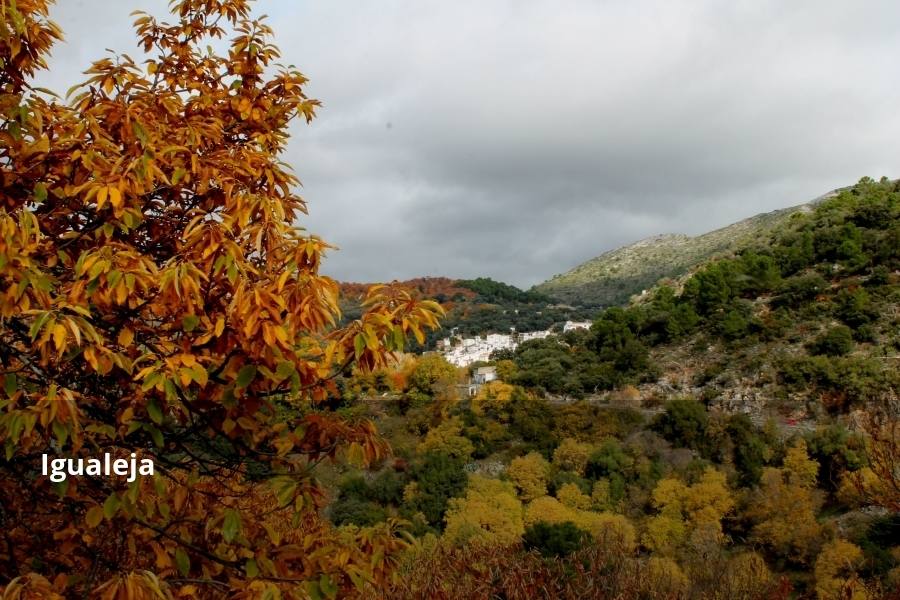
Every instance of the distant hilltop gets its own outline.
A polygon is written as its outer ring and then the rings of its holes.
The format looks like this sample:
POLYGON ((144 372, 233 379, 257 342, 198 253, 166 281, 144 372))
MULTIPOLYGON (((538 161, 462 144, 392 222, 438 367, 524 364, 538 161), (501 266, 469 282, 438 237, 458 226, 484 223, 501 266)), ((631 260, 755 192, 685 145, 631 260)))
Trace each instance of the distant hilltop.
POLYGON ((630 297, 652 287, 662 279, 679 277, 700 264, 718 255, 728 253, 759 240, 766 240, 777 229, 785 225, 794 213, 810 211, 815 203, 836 193, 831 192, 809 203, 757 215, 711 232, 697 236, 678 234, 656 235, 617 249, 606 252, 562 274, 557 275, 533 288, 537 292, 577 305, 594 306, 612 306, 626 304, 630 297))

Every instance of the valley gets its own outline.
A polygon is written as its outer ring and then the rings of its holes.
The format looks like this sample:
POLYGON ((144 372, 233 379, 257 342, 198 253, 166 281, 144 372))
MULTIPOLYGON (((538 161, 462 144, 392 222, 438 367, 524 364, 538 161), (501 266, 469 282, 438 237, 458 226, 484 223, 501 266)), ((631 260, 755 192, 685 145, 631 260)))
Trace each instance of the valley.
MULTIPOLYGON (((595 311, 586 328, 558 318, 550 328, 517 341, 488 327, 465 342, 455 328, 476 311, 449 309, 454 325, 433 351, 403 357, 382 372, 355 374, 342 382, 347 410, 372 419, 392 446, 395 457, 373 473, 350 470, 332 473, 334 499, 328 514, 335 524, 364 526, 399 516, 409 521, 422 549, 410 556, 404 580, 391 589, 396 596, 412 598, 435 583, 432 573, 441 572, 441 589, 482 590, 488 577, 492 592, 517 597, 503 573, 528 568, 543 584, 564 594, 596 594, 586 581, 566 579, 551 562, 574 560, 609 574, 608 584, 621 586, 625 597, 704 597, 789 598, 794 594, 827 596, 829 587, 884 597, 900 580, 900 549, 882 533, 898 529, 890 471, 879 465, 884 450, 900 442, 900 368, 900 192, 894 182, 866 180, 805 207, 742 222, 743 240, 710 256, 683 263, 684 272, 648 286, 622 305, 574 310, 595 311), (496 550, 470 574, 455 561, 482 547, 496 550), (825 562, 832 554, 848 561, 852 570, 825 576, 825 562), (468 342, 476 351, 471 362, 453 353, 468 342), (497 380, 471 385, 486 365, 497 380), (638 557, 625 563, 610 562, 617 553, 638 557), (539 568, 529 550, 552 561, 539 568), (756 222, 765 233, 748 231, 756 222)), ((555 297, 539 305, 541 311, 561 303, 555 297)))

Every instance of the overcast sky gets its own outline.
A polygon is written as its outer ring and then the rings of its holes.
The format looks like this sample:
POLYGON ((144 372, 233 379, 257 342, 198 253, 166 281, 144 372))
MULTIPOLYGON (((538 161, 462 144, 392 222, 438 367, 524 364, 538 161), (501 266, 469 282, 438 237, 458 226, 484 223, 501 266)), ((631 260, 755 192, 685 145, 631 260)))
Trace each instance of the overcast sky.
MULTIPOLYGON (((701 233, 760 212, 798 204, 867 175, 896 177, 900 128, 900 5, 894 0, 804 0, 692 1, 652 0, 268 0, 256 2, 255 11, 269 14, 285 63, 294 64, 311 79, 308 92, 325 104, 312 125, 296 123, 287 157, 302 181, 311 213, 303 225, 341 248, 328 257, 324 271, 342 280, 375 281, 430 275, 458 277, 488 276, 527 287, 607 250, 659 233, 701 233)), ((166 0, 59 0, 51 15, 66 31, 66 42, 55 49, 49 83, 64 91, 105 48, 134 52, 128 13, 138 7, 163 16, 166 0)))

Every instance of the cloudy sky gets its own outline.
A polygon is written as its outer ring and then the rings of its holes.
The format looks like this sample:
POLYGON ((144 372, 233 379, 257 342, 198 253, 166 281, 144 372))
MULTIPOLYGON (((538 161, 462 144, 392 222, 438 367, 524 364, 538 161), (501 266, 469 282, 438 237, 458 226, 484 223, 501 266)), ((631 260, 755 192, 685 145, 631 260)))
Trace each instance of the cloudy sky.
MULTIPOLYGON (((286 63, 295 64, 312 80, 307 91, 325 103, 312 125, 296 123, 287 158, 302 179, 311 214, 303 225, 341 248, 326 261, 326 272, 344 280, 375 281, 430 275, 458 277, 488 276, 527 287, 609 249, 658 233, 700 233, 757 213, 801 203, 864 175, 897 177, 900 134, 900 6, 894 1, 794 0, 696 0, 260 0, 255 11, 268 14, 286 63)), ((67 41, 56 49, 47 83, 62 89, 78 80, 80 71, 108 48, 133 52, 129 12, 137 7, 163 16, 166 0, 59 0, 52 16, 66 31, 67 41)))

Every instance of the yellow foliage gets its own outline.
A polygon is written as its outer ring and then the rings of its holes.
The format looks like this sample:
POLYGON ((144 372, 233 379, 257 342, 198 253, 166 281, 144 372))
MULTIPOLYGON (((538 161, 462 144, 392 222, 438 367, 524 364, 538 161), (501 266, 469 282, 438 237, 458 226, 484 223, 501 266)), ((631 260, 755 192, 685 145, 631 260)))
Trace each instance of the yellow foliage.
POLYGON ((617 502, 616 504, 610 496, 610 485, 609 480, 605 478, 601 478, 594 483, 591 494, 592 508, 603 511, 614 511, 618 510, 617 502))
POLYGON ((499 381, 491 381, 481 386, 477 395, 472 399, 471 404, 473 412, 480 415, 484 414, 485 409, 496 410, 500 410, 510 402, 515 386, 499 381))
POLYGON ((629 520, 623 515, 606 512, 598 512, 570 509, 573 513, 571 519, 578 527, 591 533, 594 538, 607 543, 611 543, 625 551, 630 552, 635 549, 637 537, 635 529, 629 520))
POLYGON ((900 589, 900 565, 890 570, 885 577, 886 583, 891 589, 900 589))
POLYGON ((783 556, 802 561, 806 560, 822 533, 822 528, 816 518, 816 511, 820 503, 817 492, 803 484, 793 481, 787 481, 789 476, 780 469, 767 468, 763 470, 759 489, 754 494, 747 511, 747 516, 755 523, 752 532, 754 539, 767 545, 783 556))
POLYGON ((810 488, 815 487, 818 474, 819 466, 818 462, 809 458, 805 441, 801 439, 796 441, 793 445, 787 448, 785 457, 783 463, 783 470, 790 482, 810 488))
POLYGON ((407 378, 409 384, 424 393, 437 393, 441 388, 452 386, 460 380, 460 370, 450 363, 441 355, 432 353, 423 355, 416 360, 407 378))
POLYGON ((712 540, 722 541, 721 532, 721 519, 734 507, 734 501, 728 489, 725 474, 709 467, 704 472, 695 484, 688 486, 676 478, 666 478, 659 481, 652 495, 654 505, 659 512, 648 520, 643 542, 648 548, 667 555, 674 553, 686 540, 687 531, 702 531, 704 544, 712 540))
POLYGON ((512 382, 518 370, 517 365, 511 360, 505 359, 497 362, 496 365, 497 375, 500 380, 507 383, 512 382))
POLYGON ((565 506, 576 509, 587 510, 591 508, 592 501, 590 497, 583 493, 579 487, 573 483, 568 483, 561 486, 557 491, 556 496, 565 506))
POLYGON ((725 474, 709 466, 703 473, 699 481, 688 488, 683 500, 683 509, 693 524, 706 523, 719 523, 724 515, 731 511, 734 506, 734 501, 728 489, 725 474))
POLYGON ((473 543, 500 546, 511 544, 519 540, 525 529, 523 518, 522 504, 516 496, 514 487, 508 482, 473 475, 470 479, 465 498, 459 499, 451 499, 445 518, 446 524, 444 538, 455 544, 473 543))
POLYGON ((543 496, 535 499, 526 505, 524 517, 525 526, 529 527, 538 522, 556 523, 571 522, 581 529, 590 532, 595 539, 612 543, 628 551, 634 550, 636 542, 636 534, 634 528, 625 516, 612 513, 599 513, 568 507, 555 498, 543 496))
POLYGON ((885 482, 870 467, 866 466, 856 471, 843 473, 836 494, 838 499, 851 508, 858 508, 868 505, 872 498, 885 496, 885 482))
POLYGON ((524 501, 528 501, 547 494, 546 484, 550 469, 550 465, 538 452, 532 452, 524 456, 518 457, 512 460, 507 470, 508 475, 515 485, 524 501))
POLYGON ((548 496, 541 496, 531 501, 525 506, 524 519, 525 526, 529 527, 538 522, 557 523, 572 521, 573 510, 561 503, 558 499, 548 496))
POLYGON ((669 509, 680 513, 683 508, 683 504, 688 488, 680 479, 674 478, 664 478, 659 481, 653 491, 652 496, 654 506, 660 510, 669 509))
POLYGON ((96 597, 102 600, 168 600, 174 598, 169 589, 168 585, 151 572, 147 571, 137 571, 125 574, 121 574, 114 578, 109 580, 95 590, 96 597))
POLYGON ((404 486, 402 498, 405 503, 409 503, 418 497, 420 491, 419 489, 418 482, 414 481, 411 481, 404 486))
POLYGON ((428 431, 425 438, 417 447, 417 453, 422 454, 430 452, 439 452, 468 461, 475 447, 470 440, 462 435, 462 425, 459 417, 454 417, 445 421, 436 427, 428 431))
POLYGON ((14 578, 5 588, 0 588, 0 599, 5 600, 63 600, 63 596, 59 594, 52 584, 44 577, 35 573, 29 573, 29 574, 14 578))
POLYGON ((351 541, 318 518, 326 498, 312 466, 344 457, 367 464, 383 459, 387 448, 371 421, 333 411, 327 401, 339 397, 338 375, 382 369, 413 339, 423 342, 425 330, 436 328, 444 309, 396 285, 370 286, 357 319, 342 320, 338 284, 320 271, 329 244, 302 227, 307 204, 297 193, 299 180, 283 157, 294 120, 312 120, 319 102, 307 96, 307 78, 293 66, 281 65, 269 23, 252 14, 249 0, 171 0, 166 17, 135 12, 133 26, 139 54, 106 56, 86 66, 84 81, 58 95, 33 84, 61 30, 49 18, 49 0, 0 0, 0 343, 4 384, 0 393, 0 501, 2 505, 4 594, 28 597, 9 585, 40 589, 39 574, 52 581, 55 594, 75 598, 160 598, 168 580, 175 595, 306 597, 305 582, 327 596, 344 595, 360 581, 383 582, 401 542, 392 524, 377 525, 351 541), (130 484, 117 476, 96 484, 22 476, 41 471, 41 455, 102 459, 101 451, 116 460, 154 461, 166 471, 130 484))
POLYGON ((663 512, 650 518, 647 522, 644 534, 642 538, 642 543, 651 550, 667 556, 673 555, 678 547, 684 543, 687 531, 687 525, 679 513, 663 512))
POLYGON ((816 561, 815 566, 816 593, 820 600, 865 600, 869 597, 863 585, 856 577, 856 570, 863 561, 863 552, 858 546, 844 540, 836 539, 824 546, 816 561))
POLYGON ((553 457, 553 464, 564 470, 573 471, 583 476, 585 467, 590 456, 593 451, 593 447, 591 444, 580 442, 572 438, 564 438, 554 452, 553 457))

